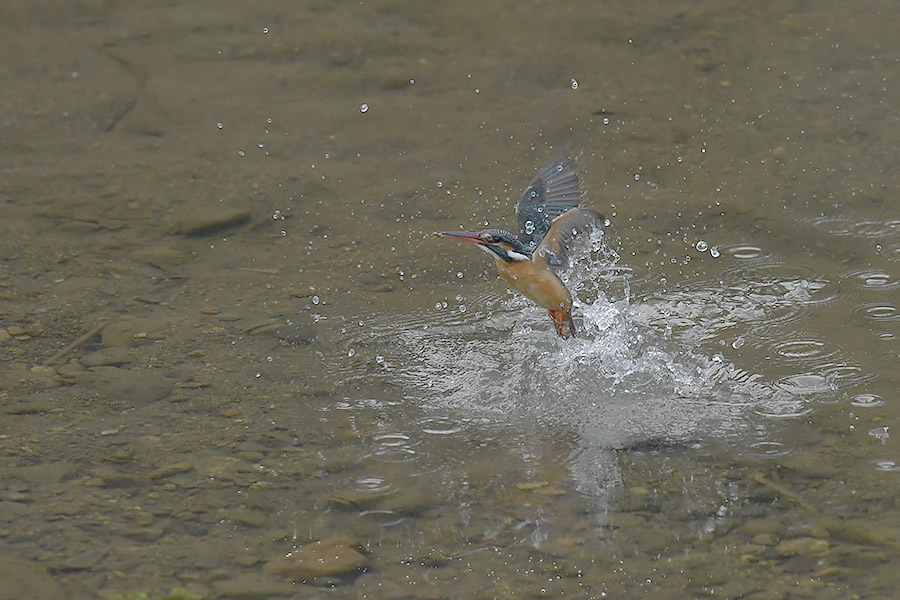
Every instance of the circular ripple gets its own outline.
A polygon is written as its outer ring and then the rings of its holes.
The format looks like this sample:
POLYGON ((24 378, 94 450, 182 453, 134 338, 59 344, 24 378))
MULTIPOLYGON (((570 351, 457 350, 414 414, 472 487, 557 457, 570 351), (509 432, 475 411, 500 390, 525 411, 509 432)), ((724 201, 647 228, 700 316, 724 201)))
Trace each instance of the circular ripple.
POLYGON ((900 231, 900 220, 877 221, 871 220, 855 221, 851 219, 839 217, 824 217, 810 221, 814 226, 832 235, 868 238, 878 238, 890 236, 900 231))
POLYGON ((736 244, 732 245, 719 246, 720 251, 730 254, 736 259, 745 260, 750 260, 763 258, 767 256, 760 247, 747 244, 736 244))
POLYGON ((876 469, 882 471, 900 471, 900 467, 894 461, 886 459, 881 459, 873 461, 876 469))
POLYGON ((831 355, 835 352, 826 351, 825 343, 814 339, 806 340, 789 340, 778 343, 773 348, 774 352, 786 360, 798 362, 805 362, 813 359, 831 355))
POLYGON ((856 365, 844 363, 832 363, 820 366, 821 371, 830 383, 839 384, 845 388, 850 385, 867 383, 877 378, 870 373, 865 372, 862 368, 856 365))
POLYGON ((434 435, 451 435, 459 432, 463 430, 463 425, 460 421, 450 418, 435 417, 422 419, 420 422, 423 432, 434 435))
POLYGON ((883 399, 878 394, 863 393, 855 395, 851 400, 852 406, 869 408, 873 407, 882 406, 884 403, 883 399))
POLYGON ((416 456, 416 452, 411 445, 409 436, 401 433, 383 434, 377 435, 374 439, 378 446, 374 453, 381 459, 386 462, 392 462, 396 463, 414 460, 416 456))
POLYGON ((900 320, 900 312, 895 305, 884 303, 864 303, 857 306, 853 309, 854 313, 866 319, 880 322, 900 320))
POLYGON ((828 376, 807 373, 788 376, 780 380, 776 384, 777 387, 793 396, 804 396, 832 391, 832 387, 829 383, 828 376))
POLYGON ((360 492, 373 493, 379 493, 387 491, 392 487, 390 483, 382 477, 373 475, 371 476, 364 476, 357 479, 355 483, 356 490, 360 492))
POLYGON ((894 290, 900 288, 900 280, 893 278, 889 274, 882 271, 871 269, 861 269, 847 272, 841 275, 842 278, 851 282, 863 289, 870 290, 894 290))
POLYGON ((751 448, 767 457, 783 457, 790 453, 790 450, 782 443, 771 441, 762 441, 751 444, 751 448))

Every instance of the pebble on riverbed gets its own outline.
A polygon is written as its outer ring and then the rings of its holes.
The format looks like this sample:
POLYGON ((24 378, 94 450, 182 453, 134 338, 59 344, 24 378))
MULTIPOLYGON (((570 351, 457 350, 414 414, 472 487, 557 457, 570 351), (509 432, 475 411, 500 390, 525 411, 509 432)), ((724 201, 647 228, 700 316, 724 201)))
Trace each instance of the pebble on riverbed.
POLYGON ((178 219, 173 225, 173 233, 191 236, 196 236, 214 233, 238 225, 245 223, 251 219, 251 210, 244 208, 234 208, 222 207, 217 204, 180 215, 178 219))
POLYGON ((309 581, 320 577, 339 576, 347 575, 355 572, 366 565, 368 559, 357 550, 357 545, 343 537, 335 537, 305 545, 287 556, 277 558, 267 563, 264 568, 267 572, 289 577, 295 581, 309 581))
POLYGON ((127 318, 111 323, 102 329, 101 338, 103 345, 109 348, 126 348, 136 344, 140 340, 148 338, 153 339, 160 339, 164 337, 162 331, 168 323, 161 319, 127 318))

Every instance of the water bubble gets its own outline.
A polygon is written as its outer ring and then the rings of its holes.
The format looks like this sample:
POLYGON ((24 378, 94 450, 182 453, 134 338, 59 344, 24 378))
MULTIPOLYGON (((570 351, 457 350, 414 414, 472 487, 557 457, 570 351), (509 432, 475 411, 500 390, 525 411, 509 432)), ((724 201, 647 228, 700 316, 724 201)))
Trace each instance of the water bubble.
POLYGON ((712 246, 709 251, 711 256, 714 258, 718 258, 720 256, 720 252, 716 246, 712 246))
POLYGON ((534 232, 535 228, 534 222, 530 220, 527 220, 524 225, 524 230, 526 234, 526 235, 530 235, 534 232))
POLYGON ((870 436, 880 440, 882 444, 886 444, 889 437, 889 426, 883 426, 872 429, 868 432, 870 436))
POLYGON ((384 356, 380 355, 376 355, 375 359, 376 363, 381 364, 383 364, 385 360, 384 356))
POLYGON ((573 90, 577 90, 579 87, 579 83, 575 78, 571 78, 570 85, 573 90))
POLYGON ((224 126, 223 123, 219 122, 216 123, 217 128, 221 130, 224 126))
POLYGON ((312 304, 317 305, 319 305, 320 301, 320 298, 316 295, 315 295, 311 297, 312 304))
POLYGON ((708 244, 704 240, 700 240, 696 243, 695 247, 697 251, 701 252, 705 252, 708 248, 708 244))
POLYGON ((466 312, 467 308, 465 304, 459 306, 459 312, 463 313, 466 312))
POLYGON ((269 31, 268 27, 263 27, 263 30, 262 30, 264 34, 268 34, 269 32, 269 31))
POLYGON ((443 182, 439 180, 436 182, 436 186, 439 188, 441 188, 443 186, 443 182))
POLYGON ((361 113, 365 113, 367 112, 369 108, 368 104, 364 103, 360 105, 359 110, 361 113))
POLYGON ((350 348, 350 349, 348 352, 348 357, 352 357, 355 356, 356 352, 354 348, 350 348))
POLYGON ((464 277, 464 274, 460 271, 459 270, 456 274, 456 277, 460 279, 464 277))
POLYGON ((737 349, 744 345, 745 341, 745 339, 741 336, 740 336, 734 340, 731 346, 735 349, 737 349))

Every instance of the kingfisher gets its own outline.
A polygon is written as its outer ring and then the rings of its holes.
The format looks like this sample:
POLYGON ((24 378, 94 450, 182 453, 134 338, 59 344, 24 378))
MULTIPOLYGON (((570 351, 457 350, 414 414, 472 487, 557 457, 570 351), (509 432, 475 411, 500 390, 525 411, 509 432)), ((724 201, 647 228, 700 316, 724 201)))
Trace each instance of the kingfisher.
POLYGON ((451 231, 435 232, 438 237, 476 244, 494 258, 500 275, 511 287, 549 311, 558 332, 563 338, 575 336, 576 331, 572 316, 572 295, 556 274, 569 266, 569 254, 576 240, 586 236, 592 229, 605 223, 605 218, 597 210, 581 207, 582 191, 575 158, 564 155, 551 160, 537 174, 516 203, 517 235, 503 229, 486 229, 479 231, 451 231))

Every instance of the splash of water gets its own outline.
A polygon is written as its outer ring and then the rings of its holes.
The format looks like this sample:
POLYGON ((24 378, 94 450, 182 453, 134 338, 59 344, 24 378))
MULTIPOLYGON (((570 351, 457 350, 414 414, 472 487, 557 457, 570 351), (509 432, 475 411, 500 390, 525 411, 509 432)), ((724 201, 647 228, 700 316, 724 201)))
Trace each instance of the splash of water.
POLYGON ((400 396, 428 413, 462 415, 476 422, 528 427, 537 432, 564 432, 577 440, 570 467, 580 489, 601 492, 617 479, 611 451, 642 445, 675 444, 739 434, 751 425, 748 413, 772 416, 802 414, 809 397, 834 391, 833 380, 799 374, 772 382, 727 362, 720 353, 703 353, 701 342, 721 336, 739 322, 751 329, 775 312, 785 318, 816 303, 816 294, 825 284, 809 278, 780 275, 769 282, 763 276, 749 283, 724 284, 727 288, 689 290, 633 303, 626 269, 619 268, 617 253, 603 244, 602 232, 596 232, 581 254, 574 256, 573 268, 562 277, 576 298, 576 313, 580 315, 578 338, 565 340, 557 336, 544 312, 517 295, 494 300, 485 314, 479 311, 416 315, 405 325, 393 316, 373 320, 364 335, 382 360, 378 370, 367 369, 364 378, 379 377, 399 390, 400 396))

